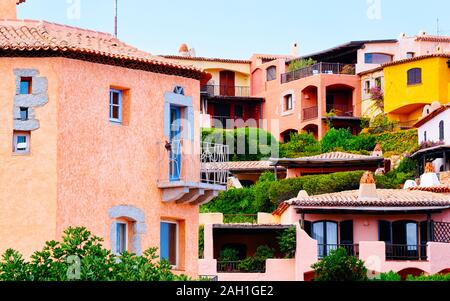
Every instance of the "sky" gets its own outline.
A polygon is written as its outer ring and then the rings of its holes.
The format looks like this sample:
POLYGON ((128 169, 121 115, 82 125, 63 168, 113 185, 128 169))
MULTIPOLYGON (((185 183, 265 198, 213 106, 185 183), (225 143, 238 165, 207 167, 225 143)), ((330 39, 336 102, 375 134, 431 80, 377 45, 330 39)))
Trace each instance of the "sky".
MULTIPOLYGON (((356 40, 385 39, 397 39, 402 32, 410 36, 425 31, 430 34, 437 34, 439 25, 441 35, 450 35, 450 0, 278 0, 119 0, 119 38, 125 42, 156 55, 167 54, 177 54, 180 44, 185 43, 191 48, 195 48, 197 56, 248 59, 253 53, 276 54, 289 54, 293 43, 299 43, 300 56, 356 40)), ((27 0, 26 4, 21 4, 18 9, 18 18, 23 19, 33 19, 42 20, 110 33, 114 33, 114 0, 27 0)))

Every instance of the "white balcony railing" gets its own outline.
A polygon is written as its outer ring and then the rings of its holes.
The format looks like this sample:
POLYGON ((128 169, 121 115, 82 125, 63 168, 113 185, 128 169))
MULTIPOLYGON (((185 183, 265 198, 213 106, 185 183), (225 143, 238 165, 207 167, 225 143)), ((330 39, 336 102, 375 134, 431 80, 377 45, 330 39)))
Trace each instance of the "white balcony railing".
POLYGON ((229 170, 224 167, 224 163, 229 161, 229 146, 225 145, 203 142, 201 149, 201 176, 202 182, 210 184, 226 185, 229 177, 229 170))

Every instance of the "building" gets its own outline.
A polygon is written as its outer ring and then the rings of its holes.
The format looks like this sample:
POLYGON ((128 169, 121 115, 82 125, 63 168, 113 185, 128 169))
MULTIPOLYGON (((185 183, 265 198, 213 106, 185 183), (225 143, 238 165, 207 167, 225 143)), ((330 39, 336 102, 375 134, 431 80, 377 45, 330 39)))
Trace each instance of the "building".
POLYGON ((450 58, 450 54, 436 53, 393 62, 383 65, 385 80, 385 88, 384 109, 390 119, 398 121, 402 127, 413 127, 422 115, 424 106, 437 102, 444 104, 448 103, 450 99, 449 85, 450 81, 450 67, 448 63, 450 58))
POLYGON ((217 276, 219 280, 240 281, 244 280, 277 281, 290 280, 295 281, 312 280, 314 276, 311 266, 337 248, 345 248, 349 254, 356 256, 365 262, 370 278, 375 277, 380 273, 395 271, 404 277, 411 275, 450 273, 450 189, 437 188, 440 193, 416 190, 387 190, 377 189, 371 173, 366 173, 361 180, 360 189, 316 196, 308 196, 306 192, 300 192, 297 198, 282 203, 273 214, 259 214, 255 224, 244 224, 224 225, 219 215, 204 217, 201 223, 205 223, 204 258, 199 261, 199 273, 206 275, 217 276), (296 227, 297 235, 295 257, 288 259, 276 258, 268 259, 263 267, 259 267, 253 271, 243 271, 236 262, 232 264, 218 260, 218 248, 235 246, 247 251, 247 256, 255 249, 255 245, 273 245, 273 237, 287 226, 296 227), (271 235, 264 236, 267 231, 271 235))
POLYGON ((149 247, 159 247, 161 259, 168 259, 177 272, 195 277, 197 273, 197 244, 189 243, 198 239, 198 205, 207 202, 225 187, 216 183, 202 183, 201 178, 199 115, 194 113, 200 111, 200 84, 208 82, 211 75, 197 68, 178 65, 130 46, 108 34, 40 21, 15 20, 16 1, 0 1, 0 72, 2 79, 0 86, 0 141, 0 160, 3 168, 0 174, 0 238, 0 253, 11 247, 28 256, 43 247, 45 241, 57 240, 68 227, 84 226, 103 239, 105 246, 110 246, 115 254, 128 251, 138 254, 149 247))
POLYGON ((263 98, 253 97, 251 91, 250 65, 252 61, 246 60, 240 60, 217 58, 196 57, 194 49, 189 50, 188 45, 184 44, 180 46, 179 55, 165 55, 164 57, 178 64, 195 66, 204 70, 212 74, 212 78, 205 84, 201 86, 201 99, 202 127, 207 128, 215 127, 218 128, 231 128, 248 126, 253 127, 258 127, 263 116, 262 111, 263 98))
POLYGON ((344 172, 364 170, 375 172, 381 168, 385 172, 390 172, 390 161, 384 162, 386 161, 382 155, 378 155, 372 154, 371 156, 354 154, 339 152, 332 152, 315 156, 289 159, 285 158, 279 159, 271 159, 272 165, 287 169, 287 178, 293 178, 310 175, 329 174, 339 172, 344 172))
POLYGON ((434 170, 442 173, 450 171, 450 104, 440 105, 437 101, 431 105, 424 106, 422 118, 414 125, 418 130, 418 136, 420 148, 413 156, 420 163, 419 167, 420 171, 424 171, 427 162, 431 160, 434 166, 434 170))

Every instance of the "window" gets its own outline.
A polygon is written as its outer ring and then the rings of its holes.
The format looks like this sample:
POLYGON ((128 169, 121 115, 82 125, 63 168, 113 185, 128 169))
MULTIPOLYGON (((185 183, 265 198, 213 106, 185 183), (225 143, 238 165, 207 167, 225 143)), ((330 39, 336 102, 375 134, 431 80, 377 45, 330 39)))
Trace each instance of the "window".
POLYGON ((393 57, 392 55, 379 53, 366 53, 365 56, 365 63, 368 64, 382 64, 387 63, 392 61, 393 57))
POLYGON ((177 266, 178 262, 178 224, 175 222, 167 222, 163 221, 160 225, 160 260, 166 260, 173 266, 177 266))
POLYGON ((369 94, 370 93, 371 83, 370 85, 370 80, 366 80, 364 84, 364 89, 366 94, 369 94))
POLYGON ((415 52, 407 52, 407 56, 406 54, 407 59, 410 59, 415 57, 415 52))
POLYGON ((427 136, 427 131, 424 131, 424 142, 427 142, 428 141, 427 136))
POLYGON ((235 117, 236 119, 241 118, 245 117, 244 116, 243 106, 241 105, 235 105, 234 110, 235 108, 235 117))
POLYGON ((26 132, 15 132, 13 138, 14 142, 13 145, 13 149, 14 153, 19 154, 25 154, 29 153, 30 147, 30 133, 26 132))
POLYGON ((407 71, 407 81, 408 85, 413 85, 422 83, 422 69, 420 68, 414 68, 407 71))
POLYGON ((115 253, 117 254, 121 254, 128 251, 128 225, 125 223, 116 223, 116 242, 115 253))
POLYGON ((20 110, 20 120, 25 121, 27 121, 29 117, 28 116, 28 108, 24 107, 21 107, 20 110))
POLYGON ((30 77, 22 77, 20 81, 20 94, 32 94, 32 78, 30 77))
POLYGON ((122 106, 123 92, 120 90, 110 90, 110 121, 116 123, 122 123, 122 106))
POLYGON ((377 77, 376 79, 375 77, 375 86, 381 88, 382 86, 382 79, 381 77, 377 77))
POLYGON ((331 222, 324 221, 320 222, 313 223, 312 228, 312 238, 318 241, 318 254, 320 258, 322 258, 330 254, 331 251, 338 248, 338 226, 336 222, 331 222))
POLYGON ((442 143, 443 142, 445 138, 444 121, 442 121, 444 120, 440 121, 439 126, 439 139, 442 143))
POLYGON ((267 75, 266 73, 267 77, 267 81, 271 81, 276 80, 277 76, 277 70, 276 66, 272 66, 268 68, 267 69, 267 75))
POLYGON ((293 98, 292 94, 287 94, 289 95, 284 96, 284 110, 287 111, 293 110, 293 98))

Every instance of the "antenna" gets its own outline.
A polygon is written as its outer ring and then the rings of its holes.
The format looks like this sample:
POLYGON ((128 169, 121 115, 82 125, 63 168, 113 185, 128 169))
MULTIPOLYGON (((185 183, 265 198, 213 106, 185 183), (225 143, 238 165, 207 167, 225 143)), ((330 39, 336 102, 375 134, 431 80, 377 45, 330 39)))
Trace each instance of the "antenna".
POLYGON ((115 13, 114 22, 114 35, 117 39, 118 35, 118 0, 114 0, 114 9, 115 13))

